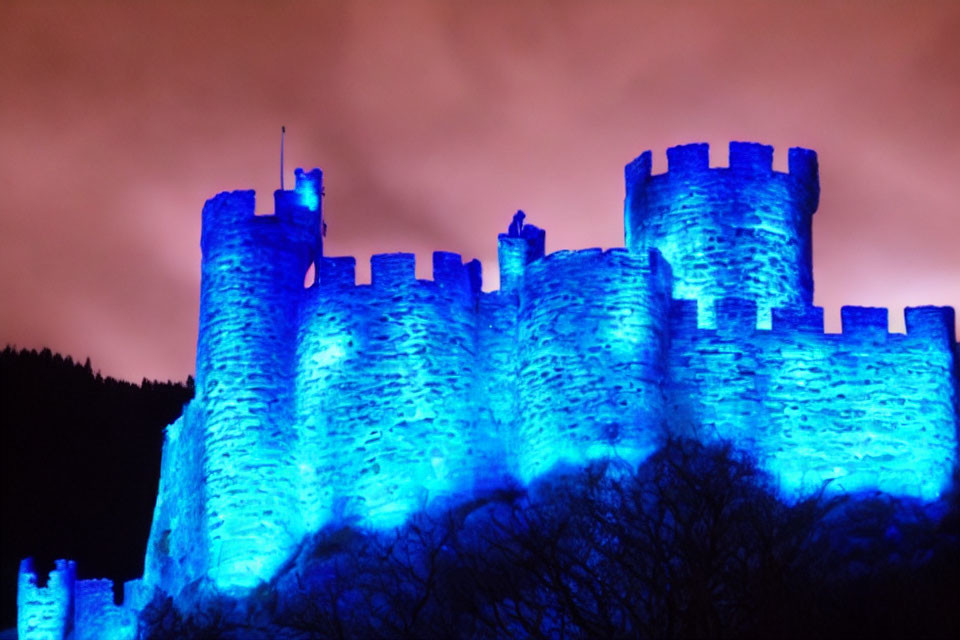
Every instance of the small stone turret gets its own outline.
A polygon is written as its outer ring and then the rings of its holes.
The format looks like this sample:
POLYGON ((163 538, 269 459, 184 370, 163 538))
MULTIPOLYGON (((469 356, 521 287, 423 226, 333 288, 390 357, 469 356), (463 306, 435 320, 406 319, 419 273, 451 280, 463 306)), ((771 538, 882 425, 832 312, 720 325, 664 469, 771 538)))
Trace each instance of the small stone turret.
POLYGON ((20 565, 18 580, 17 607, 18 612, 17 627, 18 637, 22 640, 58 640, 66 637, 74 631, 76 588, 76 562, 65 560, 57 560, 54 569, 50 572, 45 586, 39 586, 32 558, 25 558, 20 565))
MULTIPOLYGON (((39 586, 32 558, 26 558, 20 564, 17 600, 18 609, 17 636, 20 640, 134 640, 137 632, 137 612, 146 602, 140 601, 137 609, 127 606, 126 597, 123 605, 114 604, 113 581, 106 579, 78 580, 74 561, 56 560, 54 569, 50 572, 45 586, 39 586)), ((125 594, 133 601, 139 585, 137 580, 125 584, 125 594)))
POLYGON ((521 281, 526 265, 543 257, 545 252, 545 231, 535 226, 524 223, 525 213, 521 210, 515 214, 506 234, 500 234, 498 238, 498 253, 500 269, 501 290, 508 292, 516 292, 521 281))

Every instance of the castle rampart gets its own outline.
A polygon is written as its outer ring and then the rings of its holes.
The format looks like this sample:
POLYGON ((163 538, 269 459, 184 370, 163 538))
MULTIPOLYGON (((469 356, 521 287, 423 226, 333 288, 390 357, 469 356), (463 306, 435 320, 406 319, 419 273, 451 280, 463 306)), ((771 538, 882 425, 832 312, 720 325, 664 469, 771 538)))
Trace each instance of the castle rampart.
POLYGON ((464 265, 456 253, 434 254, 434 280, 416 280, 413 254, 383 254, 371 258, 371 285, 352 285, 344 276, 328 282, 323 275, 318 286, 306 291, 301 322, 297 410, 301 441, 317 453, 309 455, 317 469, 307 469, 305 496, 310 501, 315 490, 326 497, 304 509, 309 512, 319 505, 345 515, 382 523, 394 523, 429 498, 473 487, 472 466, 464 463, 472 446, 475 407, 472 391, 477 360, 476 329, 479 263, 464 265))
POLYGON ((957 388, 953 350, 954 310, 942 307, 907 308, 908 333, 888 333, 886 308, 844 307, 842 334, 823 333, 822 309, 811 308, 805 313, 775 310, 773 330, 760 329, 753 301, 730 299, 716 302, 717 330, 694 328, 695 308, 689 301, 676 306, 670 348, 668 396, 673 423, 693 429, 700 437, 728 439, 755 453, 763 465, 776 475, 787 493, 810 491, 829 480, 838 489, 850 492, 869 489, 933 499, 945 489, 956 457, 957 388))
POLYGON ((175 590, 202 573, 221 585, 242 587, 268 577, 300 537, 334 520, 390 527, 433 498, 468 494, 513 477, 526 481, 556 465, 612 455, 639 462, 669 430, 730 439, 755 452, 789 492, 809 489, 827 479, 845 489, 880 488, 929 498, 942 490, 956 455, 956 366, 948 311, 926 307, 907 310, 908 335, 890 335, 885 310, 844 308, 842 334, 824 334, 822 311, 811 305, 810 223, 818 198, 816 155, 807 150, 791 149, 788 173, 773 172, 771 147, 733 142, 728 167, 710 169, 706 144, 669 149, 669 172, 651 177, 649 152, 627 166, 626 249, 545 252, 544 232, 517 215, 499 242, 501 288, 482 293, 479 264, 442 251, 433 256, 433 280, 418 280, 413 254, 383 254, 371 258, 371 285, 356 285, 354 259, 322 257, 319 173, 311 173, 317 209, 284 206, 305 201, 293 192, 278 192, 276 216, 253 216, 249 192, 222 195, 210 202, 204 220, 204 285, 198 364, 198 397, 168 438, 169 457, 192 462, 164 464, 165 474, 202 484, 200 529, 207 532, 202 552, 173 532, 194 527, 195 511, 166 516, 174 499, 194 500, 163 484, 150 553, 167 543, 166 560, 149 562, 149 579, 175 590), (317 282, 304 289, 303 277, 309 264, 316 264, 317 282), (203 471, 188 470, 200 450, 203 471))

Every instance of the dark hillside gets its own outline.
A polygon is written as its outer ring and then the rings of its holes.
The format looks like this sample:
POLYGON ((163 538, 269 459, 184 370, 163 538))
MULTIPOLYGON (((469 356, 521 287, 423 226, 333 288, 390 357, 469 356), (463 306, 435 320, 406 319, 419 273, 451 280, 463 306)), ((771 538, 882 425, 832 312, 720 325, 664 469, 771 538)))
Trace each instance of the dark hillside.
POLYGON ((81 577, 109 577, 119 584, 142 574, 143 557, 157 489, 163 428, 177 418, 193 392, 192 379, 184 383, 142 381, 141 386, 103 376, 93 370, 89 361, 82 365, 49 351, 19 351, 7 346, 0 357, 0 522, 0 629, 15 623, 16 574, 21 557, 34 556, 39 571, 46 573, 55 558, 76 559, 81 577))

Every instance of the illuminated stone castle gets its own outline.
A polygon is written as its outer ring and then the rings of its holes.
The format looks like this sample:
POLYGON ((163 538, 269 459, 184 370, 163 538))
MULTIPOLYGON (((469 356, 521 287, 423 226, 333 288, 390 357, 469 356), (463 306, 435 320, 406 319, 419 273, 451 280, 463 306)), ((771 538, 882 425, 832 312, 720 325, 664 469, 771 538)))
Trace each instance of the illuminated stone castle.
MULTIPOLYGON (((433 280, 417 280, 412 253, 373 256, 371 284, 355 284, 354 259, 323 256, 322 174, 297 170, 295 190, 275 192, 275 215, 256 217, 253 191, 224 192, 209 200, 203 210, 201 303, 195 398, 166 433, 160 487, 142 580, 128 584, 128 610, 135 611, 155 588, 175 596, 200 581, 226 593, 242 593, 274 575, 303 539, 329 522, 387 528, 435 498, 467 496, 515 479, 525 483, 559 463, 574 464, 609 455, 639 463, 670 433, 729 439, 755 454, 788 495, 819 488, 827 480, 840 491, 878 490, 932 500, 947 486, 957 455, 957 352, 952 308, 924 307, 906 309, 906 334, 889 334, 886 309, 844 307, 841 334, 824 334, 822 309, 813 306, 811 227, 819 192, 816 154, 804 149, 790 149, 788 173, 773 172, 771 146, 731 142, 728 167, 709 168, 707 144, 669 148, 667 173, 651 176, 651 154, 646 152, 626 167, 625 249, 544 252, 545 233, 518 216, 499 240, 500 290, 483 292, 479 263, 448 252, 433 254, 433 280), (311 266, 316 281, 303 286, 311 266)), ((28 619, 80 619, 83 596, 54 593, 57 583, 70 583, 72 566, 63 565, 51 587, 37 588, 30 566, 21 575, 21 625, 28 619)))

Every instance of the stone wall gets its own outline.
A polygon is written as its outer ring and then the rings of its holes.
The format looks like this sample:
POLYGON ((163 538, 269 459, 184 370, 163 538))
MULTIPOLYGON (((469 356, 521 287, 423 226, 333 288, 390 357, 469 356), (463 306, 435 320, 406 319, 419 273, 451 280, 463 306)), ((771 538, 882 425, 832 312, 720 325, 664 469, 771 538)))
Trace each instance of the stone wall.
POLYGON ((17 608, 17 621, 18 639, 23 640, 60 640, 73 631, 75 618, 76 565, 73 561, 57 560, 54 569, 50 572, 45 586, 39 586, 32 559, 28 558, 21 562, 18 577, 17 608))
POLYGON ((131 640, 137 636, 137 613, 124 606, 119 606, 114 603, 113 581, 107 579, 79 580, 76 586, 76 632, 73 640, 131 640))
POLYGON ((633 459, 650 450, 660 426, 669 268, 660 258, 598 250, 559 252, 523 266, 512 291, 481 293, 475 264, 464 265, 457 254, 435 253, 433 281, 415 279, 413 254, 378 255, 372 258, 372 284, 356 286, 350 259, 323 258, 319 285, 308 290, 302 307, 296 391, 297 451, 302 477, 300 509, 312 529, 332 519, 356 518, 373 525, 392 526, 429 499, 501 484, 505 475, 528 479, 562 460, 574 462, 614 453, 633 459))
POLYGON ((137 630, 137 609, 114 603, 113 581, 105 579, 77 580, 75 562, 58 559, 44 586, 39 586, 32 560, 28 558, 21 563, 17 593, 18 611, 17 637, 21 640, 60 640, 67 638, 74 640, 134 640, 137 630))
POLYGON ((386 525, 395 524, 429 498, 473 488, 473 465, 469 462, 478 443, 475 438, 477 343, 478 262, 464 265, 459 255, 439 251, 433 258, 433 280, 416 280, 413 254, 383 254, 371 258, 372 284, 355 286, 351 260, 323 259, 319 284, 306 292, 299 336, 296 405, 302 483, 301 508, 314 526, 323 523, 331 514, 386 525))
MULTIPOLYGON (((219 584, 245 587, 267 577, 303 536, 334 520, 392 527, 430 500, 500 485, 510 476, 525 482, 560 462, 573 463, 608 454, 639 462, 668 430, 730 438, 753 451, 791 488, 807 488, 829 477, 846 489, 880 486, 925 496, 935 492, 955 456, 955 362, 945 341, 913 330, 904 338, 877 333, 867 312, 847 311, 849 327, 840 338, 826 335, 813 302, 810 223, 819 197, 816 154, 791 148, 788 173, 773 172, 771 147, 732 142, 728 167, 710 168, 706 144, 668 149, 669 172, 652 177, 649 152, 627 166, 626 249, 545 252, 545 232, 517 217, 499 241, 500 291, 481 293, 479 264, 442 251, 433 256, 433 280, 417 280, 411 253, 373 256, 371 285, 356 285, 354 259, 321 257, 319 178, 301 185, 314 196, 278 191, 275 216, 254 216, 251 192, 222 194, 208 203, 204 216, 204 253, 196 412, 189 424, 201 426, 202 486, 206 573, 219 584), (895 385, 881 373, 890 366, 908 371, 895 385), (316 283, 304 288, 303 277, 310 262, 316 263, 316 283), (908 466, 923 465, 923 480, 912 480, 908 466), (922 447, 904 445, 906 432, 922 447)), ((195 575, 184 547, 177 576, 195 575)), ((913 322, 939 312, 913 312, 913 322)))
POLYGON ((652 257, 629 253, 623 249, 556 252, 528 265, 523 278, 518 313, 516 385, 518 389, 517 440, 518 476, 526 482, 561 461, 576 463, 607 455, 620 455, 634 462, 646 456, 661 433, 666 325, 670 283, 669 269, 656 253, 652 257))
MULTIPOLYGON (((255 216, 253 191, 221 193, 204 206, 201 244, 203 255, 195 398, 166 433, 160 486, 142 582, 128 585, 138 611, 158 589, 183 603, 212 585, 219 592, 241 594, 273 576, 307 535, 332 522, 388 528, 436 498, 470 495, 518 479, 524 483, 556 466, 609 455, 639 463, 670 433, 727 439, 754 453, 789 495, 816 489, 825 482, 838 491, 874 490, 932 499, 946 487, 957 459, 958 359, 953 310, 931 306, 906 310, 906 335, 888 333, 886 310, 844 307, 842 334, 824 334, 822 310, 812 306, 811 221, 819 196, 816 154, 791 148, 788 173, 774 172, 770 146, 731 142, 729 167, 710 168, 706 144, 668 149, 668 173, 652 177, 649 151, 626 167, 625 249, 545 252, 545 234, 518 214, 498 244, 501 289, 482 293, 479 263, 445 251, 433 254, 433 280, 417 280, 413 254, 374 255, 371 285, 356 285, 354 258, 323 258, 322 174, 298 170, 295 190, 275 192, 275 215, 255 216), (312 264, 316 281, 303 282, 312 264)), ((82 624, 77 637, 127 637, 129 612, 112 604, 112 585, 105 581, 76 582, 74 564, 60 561, 44 588, 27 560, 20 572, 18 624, 22 638, 61 638, 82 624)))
POLYGON ((206 484, 203 477, 203 465, 205 446, 204 411, 194 399, 186 405, 183 415, 166 429, 162 454, 160 480, 145 560, 143 582, 147 591, 158 587, 162 592, 176 595, 188 584, 207 575, 211 568, 209 548, 205 534, 206 484))
POLYGON ((321 252, 319 198, 322 191, 320 171, 298 172, 296 190, 276 192, 274 216, 255 216, 253 191, 221 193, 207 202, 203 212, 200 324, 197 359, 197 401, 204 413, 205 542, 211 558, 210 577, 220 586, 250 587, 271 576, 303 536, 304 529, 299 517, 298 473, 294 461, 297 437, 293 416, 294 370, 299 307, 302 301, 305 273, 321 252))
POLYGON ((807 492, 830 480, 832 489, 847 491, 876 490, 933 499, 947 487, 957 456, 957 390, 953 309, 940 307, 922 307, 906 309, 907 334, 888 333, 886 309, 843 307, 843 333, 824 334, 822 309, 812 307, 803 312, 774 310, 772 330, 758 329, 755 302, 729 298, 716 303, 716 330, 697 329, 695 303, 675 302, 670 350, 669 420, 705 438, 717 437, 731 440, 755 454, 788 493, 807 492))

